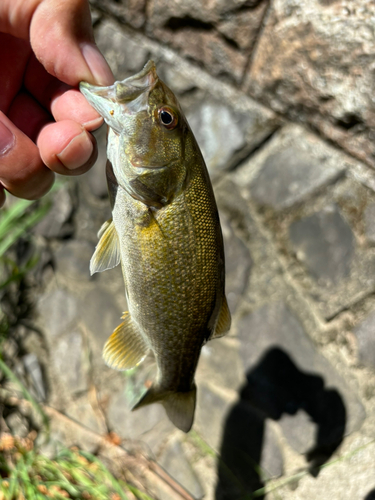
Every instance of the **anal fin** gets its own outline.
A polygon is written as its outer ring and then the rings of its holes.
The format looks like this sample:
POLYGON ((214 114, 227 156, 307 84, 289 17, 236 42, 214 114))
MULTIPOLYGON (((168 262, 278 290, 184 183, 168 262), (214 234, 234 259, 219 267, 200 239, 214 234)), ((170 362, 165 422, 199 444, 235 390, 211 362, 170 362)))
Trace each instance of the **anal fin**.
POLYGON ((222 337, 228 333, 230 329, 231 323, 231 316, 228 305, 226 297, 224 295, 218 319, 215 328, 213 332, 209 338, 209 340, 222 337))
POLYGON ((90 261, 90 271, 91 275, 97 272, 101 272, 114 267, 120 263, 120 246, 116 230, 112 219, 110 219, 104 223, 98 233, 99 240, 94 253, 90 261))
POLYGON ((105 344, 103 351, 103 358, 106 364, 111 368, 118 370, 127 370, 136 366, 142 362, 148 353, 149 349, 138 328, 134 323, 129 313, 125 313, 123 317, 124 321, 116 328, 105 344))

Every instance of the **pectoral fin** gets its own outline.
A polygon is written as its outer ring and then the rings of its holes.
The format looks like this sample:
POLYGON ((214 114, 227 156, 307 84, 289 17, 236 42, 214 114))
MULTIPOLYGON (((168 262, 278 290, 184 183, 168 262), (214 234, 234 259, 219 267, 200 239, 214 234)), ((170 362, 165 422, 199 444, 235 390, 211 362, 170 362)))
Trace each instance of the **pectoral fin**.
POLYGON ((99 240, 94 253, 90 261, 90 271, 91 275, 97 272, 101 272, 114 267, 120 263, 120 249, 118 237, 112 219, 110 219, 104 223, 98 233, 99 240))
POLYGON ((231 316, 228 305, 226 297, 224 296, 219 315, 215 328, 213 332, 209 338, 209 340, 222 337, 228 333, 230 329, 231 323, 231 316))
POLYGON ((138 179, 133 179, 135 180, 130 181, 128 187, 130 195, 135 199, 139 200, 147 206, 159 209, 166 205, 168 200, 162 195, 158 193, 153 189, 147 186, 138 179))
POLYGON ((127 370, 136 366, 142 362, 148 353, 149 348, 143 338, 137 327, 134 323, 129 313, 125 313, 123 317, 124 321, 116 328, 105 344, 103 351, 103 358, 106 364, 111 368, 118 370, 127 370))

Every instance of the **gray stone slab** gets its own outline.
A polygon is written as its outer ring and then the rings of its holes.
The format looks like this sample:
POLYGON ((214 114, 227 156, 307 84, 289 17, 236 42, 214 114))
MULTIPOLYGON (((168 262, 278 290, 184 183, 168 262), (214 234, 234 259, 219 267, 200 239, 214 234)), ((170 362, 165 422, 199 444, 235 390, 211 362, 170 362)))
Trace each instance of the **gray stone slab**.
POLYGON ((364 212, 365 232, 366 237, 369 243, 374 244, 375 244, 375 204, 374 202, 369 204, 366 208, 364 212))
POLYGON ((364 231, 364 212, 367 206, 371 206, 372 198, 369 192, 355 179, 349 177, 340 182, 321 196, 315 207, 310 203, 293 214, 289 222, 280 218, 274 228, 276 237, 281 245, 289 252, 289 269, 294 277, 314 301, 322 317, 330 319, 346 308, 350 307, 375 290, 375 249, 366 242, 364 231))
POLYGON ((284 434, 287 438, 289 444, 300 454, 306 454, 309 450, 314 448, 318 431, 318 424, 312 420, 311 416, 300 408, 295 414, 283 414, 279 420, 280 425, 284 434))
POLYGON ((223 338, 210 341, 203 346, 200 357, 196 379, 199 387, 201 382, 208 381, 216 387, 224 387, 236 391, 243 381, 243 375, 242 366, 238 351, 238 348, 228 343, 226 339, 223 338))
POLYGON ((71 293, 64 289, 59 288, 50 292, 46 292, 38 301, 37 308, 41 321, 45 327, 46 334, 53 339, 67 330, 68 327, 71 326, 78 316, 79 311, 77 298, 72 295, 71 293))
POLYGON ((64 185, 55 192, 52 197, 52 205, 47 214, 43 218, 35 227, 32 231, 36 234, 41 235, 48 239, 53 238, 65 238, 71 236, 74 230, 74 226, 70 221, 74 208, 73 200, 71 194, 67 185, 64 185))
POLYGON ((94 411, 90 403, 86 394, 84 396, 79 398, 72 403, 64 409, 64 413, 71 418, 87 428, 99 434, 103 434, 107 432, 107 430, 104 421, 104 417, 100 419, 94 411))
POLYGON ((360 362, 375 369, 375 311, 373 311, 363 319, 359 325, 354 329, 354 334, 356 335, 358 343, 358 354, 360 362))
POLYGON ((192 90, 196 87, 196 83, 193 78, 189 78, 181 73, 175 66, 161 60, 157 67, 158 74, 163 81, 171 88, 176 95, 180 96, 183 94, 192 90))
POLYGON ((268 420, 265 421, 263 440, 261 455, 260 460, 260 464, 262 471, 262 475, 263 479, 275 478, 283 475, 284 469, 284 462, 282 449, 275 431, 268 420))
POLYGON ((253 1, 255 2, 245 3, 253 8, 249 9, 239 10, 236 12, 227 12, 223 20, 218 26, 218 30, 229 39, 236 43, 241 50, 246 50, 252 47, 256 40, 258 33, 259 27, 262 23, 263 17, 268 6, 268 1, 253 1))
POLYGON ((32 353, 23 356, 22 360, 26 370, 30 378, 31 383, 36 394, 38 399, 42 401, 46 401, 47 393, 41 366, 38 359, 36 355, 32 353))
POLYGON ((276 420, 280 420, 288 442, 298 451, 313 453, 323 447, 334 447, 347 435, 360 428, 365 418, 365 411, 356 394, 351 390, 329 362, 317 351, 298 319, 284 303, 276 302, 264 306, 242 317, 238 325, 238 333, 241 345, 240 352, 247 378, 247 382, 242 391, 242 397, 256 407, 262 410, 267 417, 276 420), (317 424, 317 431, 314 436, 315 448, 311 450, 311 436, 313 432, 310 420, 317 424), (289 420, 298 413, 298 417, 294 420, 294 424, 289 420), (306 418, 304 413, 308 414, 310 418, 306 418))
POLYGON ((256 104, 250 109, 243 110, 238 106, 231 106, 229 102, 219 100, 212 95, 206 95, 201 97, 186 110, 186 115, 189 123, 200 147, 211 177, 215 179, 224 171, 233 168, 268 136, 276 129, 276 123, 269 113, 262 113, 261 108, 256 104))
POLYGON ((226 273, 226 294, 230 311, 234 314, 245 290, 248 284, 249 279, 253 262, 249 250, 241 238, 237 236, 233 229, 230 216, 223 209, 220 213, 220 218, 224 242, 226 273))
POLYGON ((351 266, 354 255, 355 240, 352 230, 346 221, 342 216, 336 204, 330 204, 320 211, 296 221, 292 223, 289 229, 289 234, 293 250, 296 254, 297 258, 305 265, 310 273, 318 280, 322 282, 329 281, 336 283, 350 275, 351 266))
POLYGON ((235 177, 240 186, 244 188, 244 192, 247 197, 253 199, 258 205, 271 207, 275 210, 280 210, 291 207, 312 195, 322 188, 338 179, 344 172, 350 162, 346 156, 329 146, 316 136, 297 125, 288 125, 274 135, 271 141, 267 143, 265 147, 236 172, 235 177))
POLYGON ((134 29, 139 29, 144 25, 146 17, 146 0, 130 0, 125 2, 121 2, 109 0, 91 0, 90 2, 91 6, 95 6, 102 11, 106 12, 117 18, 122 23, 129 24, 134 29))
POLYGON ((307 475, 299 481, 297 485, 293 488, 290 483, 277 490, 280 499, 285 500, 315 500, 319 499, 350 500, 373 500, 372 494, 375 490, 375 445, 368 436, 361 436, 351 442, 349 446, 345 446, 343 453, 344 457, 347 453, 348 459, 341 460, 333 465, 326 467, 320 472, 318 477, 307 475))
POLYGON ((110 428, 123 438, 134 439, 141 439, 154 428, 163 420, 167 418, 164 410, 160 404, 154 404, 143 407, 133 412, 130 411, 129 396, 123 391, 112 395, 108 407, 107 414, 107 418, 110 428))
POLYGON ((374 2, 365 0, 353 0, 349 2, 313 0, 276 0, 272 5, 249 71, 247 85, 251 95, 270 105, 272 109, 287 115, 294 120, 308 121, 337 143, 355 155, 375 166, 375 155, 373 125, 375 116, 373 65, 375 54, 375 36, 373 28, 375 9, 374 2))
POLYGON ((231 406, 231 402, 230 402, 220 395, 213 391, 206 385, 200 383, 197 389, 197 404, 195 418, 195 422, 193 427, 214 450, 218 450, 221 442, 226 416, 231 406))
POLYGON ((120 26, 112 21, 106 20, 99 25, 95 32, 96 43, 108 62, 111 68, 116 80, 121 80, 141 70, 150 57, 150 53, 148 49, 135 41, 133 36, 131 36, 121 30, 120 26))
POLYGON ((203 498, 205 493, 203 488, 192 466, 185 455, 181 445, 178 441, 174 441, 167 446, 167 447, 159 458, 158 463, 181 485, 196 499, 199 500, 203 498))
POLYGON ((88 281, 90 279, 89 266, 90 260, 95 248, 93 244, 87 241, 73 239, 75 240, 69 240, 60 246, 60 248, 56 251, 55 256, 56 267, 58 272, 66 277, 77 281, 82 280, 88 281))
POLYGON ((83 341, 81 333, 78 331, 72 331, 71 333, 60 336, 58 340, 54 343, 54 347, 51 353, 51 361, 55 371, 63 385, 69 393, 73 394, 84 391, 88 388, 87 375, 83 362, 84 351, 83 348, 83 341))
POLYGON ((283 459, 281 450, 275 433, 267 422, 264 415, 246 402, 241 400, 231 408, 226 418, 220 450, 220 460, 218 464, 218 479, 216 487, 216 500, 223 500, 244 498, 263 486, 265 480, 282 475, 283 471, 283 459))
POLYGON ((31 430, 28 420, 22 415, 16 411, 9 414, 5 419, 5 421, 11 432, 13 436, 16 436, 20 438, 24 438, 28 435, 31 430))
POLYGON ((183 56, 201 63, 210 72, 216 76, 240 83, 252 45, 260 28, 264 12, 267 7, 268 2, 225 2, 221 1, 209 2, 203 2, 176 0, 172 2, 165 0, 150 0, 148 4, 146 30, 151 38, 156 38, 180 51, 183 56), (248 9, 244 8, 244 3, 248 9))
POLYGON ((158 455, 162 449, 164 449, 166 443, 170 438, 172 434, 176 432, 176 428, 174 426, 170 421, 166 415, 158 423, 149 430, 142 434, 141 438, 142 442, 146 444, 151 451, 152 451, 154 455, 158 455))
POLYGON ((242 128, 239 119, 228 105, 211 99, 206 99, 197 105, 195 109, 189 109, 187 113, 187 118, 200 147, 210 173, 216 173, 215 170, 223 170, 230 166, 232 156, 240 150, 246 145, 245 132, 242 128))
MULTIPOLYGON (((104 344, 113 331, 122 321, 121 317, 123 312, 118 306, 114 296, 99 287, 95 287, 88 292, 83 299, 81 312, 83 320, 89 331, 90 345, 96 353, 101 354, 104 344)), ((126 309, 126 302, 124 297, 124 312, 126 309)))

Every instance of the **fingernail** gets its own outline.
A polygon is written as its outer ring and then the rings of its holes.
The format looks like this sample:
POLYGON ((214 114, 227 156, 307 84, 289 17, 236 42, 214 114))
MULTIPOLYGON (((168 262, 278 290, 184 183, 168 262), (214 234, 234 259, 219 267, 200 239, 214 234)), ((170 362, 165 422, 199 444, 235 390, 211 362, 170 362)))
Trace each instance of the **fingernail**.
POLYGON ((88 162, 93 152, 94 147, 92 142, 89 138, 86 131, 84 129, 80 134, 71 140, 69 144, 65 147, 61 153, 57 154, 58 159, 62 162, 64 166, 70 170, 73 170, 81 167, 88 162))
POLYGON ((82 124, 82 125, 86 130, 91 131, 98 129, 103 123, 104 120, 103 119, 100 115, 98 118, 91 120, 82 124))
POLYGON ((81 46, 81 51, 85 60, 89 67, 98 85, 110 85, 114 82, 114 78, 111 70, 108 64, 98 49, 94 44, 87 43, 83 43, 81 46))
POLYGON ((4 123, 0 122, 0 155, 4 155, 11 149, 15 142, 15 138, 13 134, 4 123))

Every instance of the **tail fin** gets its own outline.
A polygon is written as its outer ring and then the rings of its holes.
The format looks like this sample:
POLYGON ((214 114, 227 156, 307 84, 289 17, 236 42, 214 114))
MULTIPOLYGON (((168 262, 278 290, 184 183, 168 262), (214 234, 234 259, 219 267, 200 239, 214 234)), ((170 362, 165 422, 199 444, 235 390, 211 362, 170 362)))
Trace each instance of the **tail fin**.
POLYGON ((187 392, 182 392, 162 391, 157 387, 152 386, 141 399, 131 410, 134 410, 153 403, 160 402, 164 407, 168 417, 175 426, 186 433, 189 432, 193 424, 196 402, 196 386, 193 384, 192 390, 187 392))

